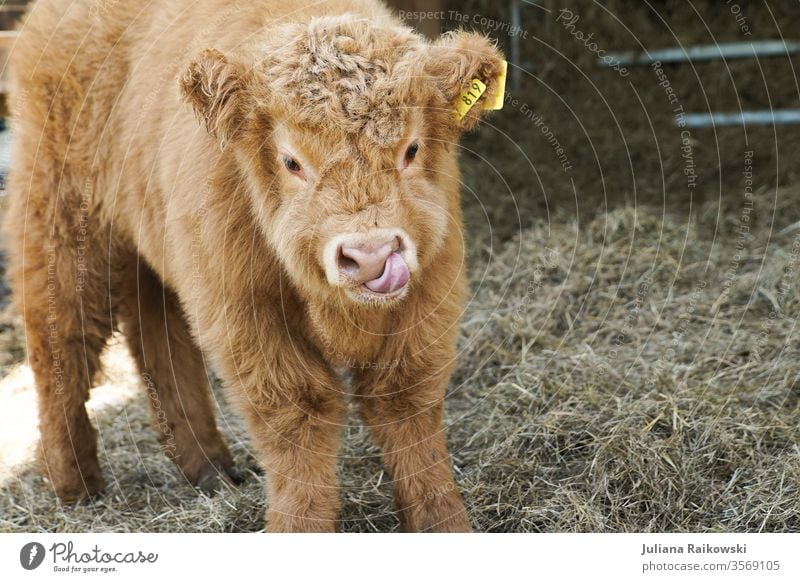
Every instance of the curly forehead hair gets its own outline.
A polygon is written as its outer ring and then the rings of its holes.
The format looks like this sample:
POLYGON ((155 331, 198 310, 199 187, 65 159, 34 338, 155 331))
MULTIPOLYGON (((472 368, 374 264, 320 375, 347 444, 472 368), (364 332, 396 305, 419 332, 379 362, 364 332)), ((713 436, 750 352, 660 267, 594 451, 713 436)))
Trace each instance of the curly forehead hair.
POLYGON ((426 41, 408 29, 394 24, 387 20, 385 25, 347 15, 332 17, 320 17, 303 24, 287 24, 268 40, 270 47, 268 59, 262 63, 269 85, 269 99, 274 107, 291 112, 293 122, 324 130, 329 128, 341 132, 360 133, 377 146, 392 147, 405 135, 408 105, 426 105, 437 96, 433 88, 421 81, 426 59, 426 41))

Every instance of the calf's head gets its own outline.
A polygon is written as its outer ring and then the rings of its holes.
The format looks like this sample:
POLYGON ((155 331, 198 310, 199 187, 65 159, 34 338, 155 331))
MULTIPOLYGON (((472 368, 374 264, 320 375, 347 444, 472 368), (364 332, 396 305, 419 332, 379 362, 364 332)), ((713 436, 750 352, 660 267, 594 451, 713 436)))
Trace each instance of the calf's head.
POLYGON ((364 304, 388 306, 401 299, 414 285, 423 284, 427 270, 437 268, 436 261, 448 235, 459 230, 457 144, 460 134, 476 124, 483 110, 479 103, 460 119, 454 106, 475 77, 487 84, 483 100, 497 96, 503 56, 485 37, 472 33, 453 33, 432 44, 394 22, 368 22, 348 15, 313 19, 310 23, 281 25, 228 55, 210 48, 192 62, 180 81, 183 94, 220 147, 231 151, 249 195, 253 214, 294 284, 307 293, 325 298, 338 297, 364 304))

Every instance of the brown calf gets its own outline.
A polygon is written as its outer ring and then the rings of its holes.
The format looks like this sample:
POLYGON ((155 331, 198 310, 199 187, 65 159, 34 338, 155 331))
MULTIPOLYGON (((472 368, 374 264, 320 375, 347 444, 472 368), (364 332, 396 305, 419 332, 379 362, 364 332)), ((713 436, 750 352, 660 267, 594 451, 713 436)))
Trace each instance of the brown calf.
POLYGON ((246 418, 268 480, 270 531, 335 531, 340 503, 335 464, 347 398, 355 398, 389 469, 404 531, 464 531, 471 527, 453 480, 443 430, 443 397, 456 357, 454 343, 466 293, 457 157, 459 134, 478 123, 481 106, 458 119, 452 108, 475 77, 487 82, 483 100, 497 96, 503 57, 483 36, 465 33, 449 35, 432 44, 399 24, 377 0, 306 1, 176 0, 142 3, 40 0, 32 6, 13 55, 16 144, 8 225, 13 253, 13 288, 26 323, 29 355, 39 393, 43 463, 57 494, 66 501, 82 498, 103 488, 94 434, 85 408, 102 349, 117 324, 124 332, 154 406, 155 423, 167 451, 190 481, 209 489, 236 478, 231 456, 217 429, 210 404, 203 354, 210 360, 246 418))

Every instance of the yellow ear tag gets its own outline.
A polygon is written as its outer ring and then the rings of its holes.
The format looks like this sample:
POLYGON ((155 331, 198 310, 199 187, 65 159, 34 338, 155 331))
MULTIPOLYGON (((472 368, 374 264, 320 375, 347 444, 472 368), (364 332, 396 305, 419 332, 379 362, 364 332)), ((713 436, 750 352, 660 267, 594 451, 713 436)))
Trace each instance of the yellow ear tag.
POLYGON ((484 104, 483 109, 488 110, 499 110, 503 108, 504 102, 507 74, 508 63, 503 60, 501 72, 497 79, 497 89, 491 102, 487 100, 484 104))
MULTIPOLYGON (((479 79, 473 79, 468 88, 459 98, 456 104, 456 115, 459 120, 463 119, 485 92, 487 88, 486 84, 479 79)), ((497 80, 498 89, 495 93, 491 102, 488 101, 483 104, 482 109, 487 110, 498 110, 503 108, 507 73, 507 62, 503 61, 502 68, 497 80)))

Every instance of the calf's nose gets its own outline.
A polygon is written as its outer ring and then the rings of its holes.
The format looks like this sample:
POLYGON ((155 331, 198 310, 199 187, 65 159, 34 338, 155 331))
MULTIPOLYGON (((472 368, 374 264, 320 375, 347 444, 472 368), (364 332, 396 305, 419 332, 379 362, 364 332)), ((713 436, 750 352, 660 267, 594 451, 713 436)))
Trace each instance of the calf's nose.
POLYGON ((343 243, 339 251, 339 269, 356 283, 362 283, 379 278, 383 274, 388 257, 400 248, 400 242, 397 236, 388 240, 378 241, 369 241, 355 244, 343 243))

